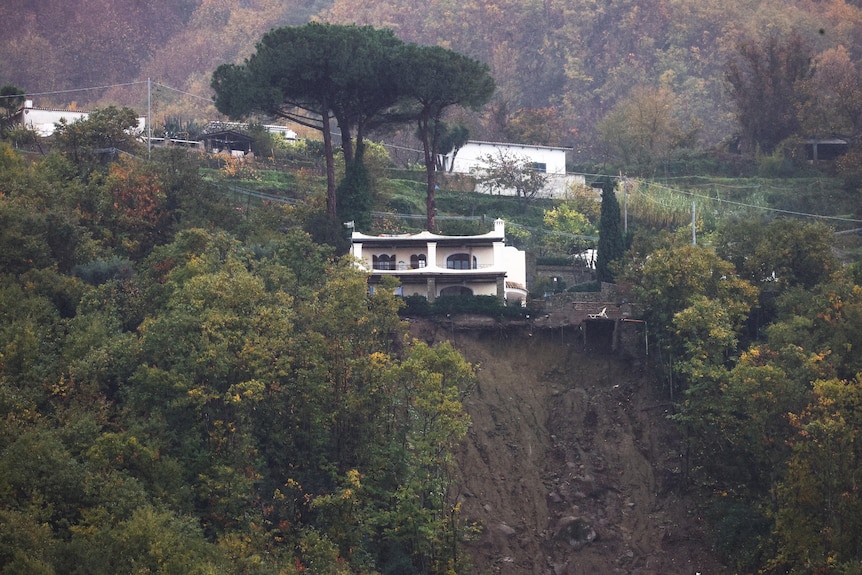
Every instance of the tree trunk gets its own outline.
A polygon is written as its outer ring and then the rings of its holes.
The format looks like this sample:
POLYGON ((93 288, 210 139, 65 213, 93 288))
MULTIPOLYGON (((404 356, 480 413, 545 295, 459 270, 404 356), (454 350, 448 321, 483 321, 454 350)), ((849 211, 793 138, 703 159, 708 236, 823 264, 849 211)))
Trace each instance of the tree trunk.
POLYGON ((436 183, 436 171, 433 164, 426 166, 427 178, 426 209, 427 214, 426 225, 428 231, 433 232, 436 230, 436 201, 435 197, 436 183))
POLYGON ((326 202, 327 214, 331 221, 337 223, 336 186, 332 139, 330 128, 330 117, 325 105, 322 116, 323 120, 322 124, 323 128, 324 152, 326 163, 327 197, 326 202))
POLYGON ((436 187, 436 165, 432 143, 432 139, 428 129, 428 121, 424 122, 420 121, 419 129, 423 145, 427 180, 426 199, 426 227, 429 232, 436 232, 436 201, 435 197, 436 187))
POLYGON ((341 126, 339 122, 339 126, 341 129, 341 138, 342 150, 344 157, 345 167, 349 166, 353 162, 354 158, 352 139, 349 127, 341 126))

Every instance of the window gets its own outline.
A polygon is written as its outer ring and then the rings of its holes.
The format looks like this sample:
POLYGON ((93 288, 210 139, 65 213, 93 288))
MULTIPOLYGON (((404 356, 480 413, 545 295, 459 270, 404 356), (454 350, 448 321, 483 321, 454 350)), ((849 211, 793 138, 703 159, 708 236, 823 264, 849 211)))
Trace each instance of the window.
POLYGON ((460 269, 464 270, 469 269, 477 269, 477 261, 475 255, 471 258, 470 254, 464 253, 458 253, 449 256, 446 261, 447 265, 447 269, 460 269))
POLYGON ((546 173, 547 171, 547 164, 543 162, 534 162, 530 165, 534 171, 542 173, 546 173))
POLYGON ((383 254, 378 256, 372 256, 372 265, 373 269, 386 270, 391 270, 395 269, 396 260, 394 255, 383 254))
POLYGON ((427 264, 426 258, 426 254, 415 254, 410 256, 410 269, 416 269, 425 268, 427 264))

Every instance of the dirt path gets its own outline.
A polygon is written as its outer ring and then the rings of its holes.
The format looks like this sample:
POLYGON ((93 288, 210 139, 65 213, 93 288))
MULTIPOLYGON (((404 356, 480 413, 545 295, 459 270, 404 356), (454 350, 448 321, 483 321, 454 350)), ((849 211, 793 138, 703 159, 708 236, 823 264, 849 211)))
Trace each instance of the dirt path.
POLYGON ((567 342, 555 332, 520 333, 495 330, 450 332, 428 324, 413 324, 414 334, 428 342, 450 339, 469 361, 479 366, 479 386, 464 404, 474 421, 459 457, 461 476, 460 494, 464 515, 482 525, 482 534, 469 548, 478 574, 523 575, 598 575, 621 573, 637 575, 720 574, 724 572, 710 554, 701 523, 674 488, 678 462, 673 449, 676 444, 662 404, 654 395, 641 362, 605 355, 587 355, 575 341, 567 342))

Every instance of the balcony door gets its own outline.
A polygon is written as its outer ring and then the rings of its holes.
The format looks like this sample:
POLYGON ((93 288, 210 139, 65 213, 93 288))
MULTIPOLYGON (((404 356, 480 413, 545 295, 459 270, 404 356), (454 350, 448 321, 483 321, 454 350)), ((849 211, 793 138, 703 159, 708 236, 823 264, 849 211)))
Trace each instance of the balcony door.
POLYGON ((477 261, 476 257, 466 253, 456 253, 447 257, 446 264, 447 269, 465 270, 472 269, 477 269, 477 261))

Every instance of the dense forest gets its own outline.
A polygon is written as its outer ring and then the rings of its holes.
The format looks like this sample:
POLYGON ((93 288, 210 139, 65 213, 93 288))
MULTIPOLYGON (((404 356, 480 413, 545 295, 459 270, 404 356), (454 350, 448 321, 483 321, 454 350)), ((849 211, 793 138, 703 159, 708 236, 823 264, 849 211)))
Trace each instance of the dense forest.
POLYGON ((859 61, 861 57, 862 9, 849 0, 699 2, 671 0, 452 2, 291 2, 264 0, 230 3, 213 0, 176 0, 155 6, 131 1, 88 0, 80 3, 5 1, 0 10, 0 79, 37 95, 38 105, 129 105, 140 111, 146 109, 146 78, 159 83, 154 96, 156 125, 168 118, 203 121, 214 119, 209 82, 212 71, 223 62, 239 63, 254 51, 255 44, 268 29, 303 23, 312 18, 335 23, 353 23, 391 29, 402 41, 447 47, 488 64, 498 87, 493 100, 482 112, 463 115, 474 139, 571 146, 578 161, 608 159, 653 161, 669 154, 719 146, 769 152, 787 136, 857 135, 860 120, 859 61), (772 95, 768 102, 752 100, 745 88, 753 82, 772 95), (747 127, 747 119, 777 131, 768 135, 747 127), (627 141, 620 142, 620 126, 628 126, 627 141))
MULTIPOLYGON (((7 573, 340 573, 373 571, 442 573, 463 570, 453 546, 466 528, 449 498, 452 450, 470 423, 459 402, 473 385, 473 368, 447 345, 430 346, 407 339, 397 312, 401 301, 385 289, 369 297, 365 277, 326 246, 315 244, 301 228, 314 204, 285 210, 278 205, 246 216, 200 177, 196 160, 177 150, 156 154, 150 164, 124 156, 104 164, 87 145, 70 154, 62 133, 57 152, 33 162, 24 161, 8 144, 0 143, 0 431, 0 569, 7 573)), ((77 128, 99 131, 110 113, 95 113, 77 128)))
MULTIPOLYGON (((364 275, 309 234, 325 212, 325 178, 301 166, 292 174, 299 203, 239 205, 201 158, 178 148, 154 149, 151 161, 124 127, 135 121, 133 111, 108 108, 59 130, 49 154, 22 153, 0 143, 0 515, 0 565, 8 573, 467 573, 471 567, 462 547, 476 530, 453 496, 453 452, 471 424, 461 404, 475 386, 475 371, 449 344, 430 345, 406 338, 400 299, 385 289, 369 294, 364 275), (123 153, 104 154, 103 140, 108 134, 123 153)), ((700 242, 693 246, 688 227, 655 223, 649 211, 628 212, 637 230, 609 271, 632 300, 641 303, 656 361, 654 396, 671 400, 680 440, 666 448, 682 454, 677 488, 691 493, 712 528, 714 549, 734 572, 858 574, 862 544, 859 454, 862 280, 858 266, 835 259, 833 229, 822 223, 761 215, 700 221, 700 242)), ((588 221, 608 232, 594 204, 575 198, 533 205, 548 221, 588 221)), ((254 167, 222 162, 220 178, 261 178, 254 167)), ((462 211, 478 200, 462 192, 462 211)))

